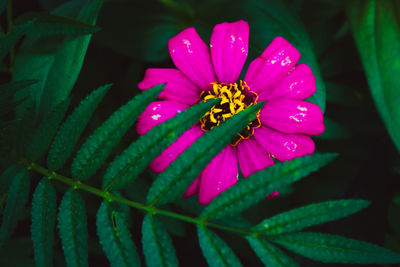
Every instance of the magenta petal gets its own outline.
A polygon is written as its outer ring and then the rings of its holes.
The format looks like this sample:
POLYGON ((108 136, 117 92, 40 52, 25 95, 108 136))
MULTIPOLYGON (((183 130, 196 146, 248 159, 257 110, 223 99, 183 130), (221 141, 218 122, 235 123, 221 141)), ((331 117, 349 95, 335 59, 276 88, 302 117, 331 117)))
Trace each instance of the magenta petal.
POLYGON ((149 104, 144 111, 138 118, 136 127, 138 135, 142 135, 144 134, 155 126, 161 123, 174 116, 178 113, 188 108, 188 105, 173 101, 157 101, 149 104))
POLYGON ((209 204, 214 198, 227 189, 237 183, 238 177, 238 168, 235 154, 234 150, 232 146, 228 145, 208 164, 201 174, 199 189, 199 193, 198 195, 200 204, 205 205, 209 204))
POLYGON ((299 100, 281 99, 279 100, 274 100, 267 102, 261 110, 259 118, 263 124, 284 133, 291 133, 315 135, 321 134, 324 130, 323 117, 321 109, 315 104, 299 100))
POLYGON ((316 85, 315 78, 310 67, 304 64, 298 64, 295 68, 291 73, 280 81, 273 89, 271 93, 263 92, 259 93, 259 100, 262 101, 280 98, 285 98, 301 100, 305 99, 311 96, 316 90, 316 85))
POLYGON ((248 54, 249 24, 243 20, 231 23, 224 22, 226 23, 219 24, 214 27, 210 42, 212 62, 219 82, 224 83, 235 83, 239 76, 248 54))
POLYGON ((157 173, 163 172, 184 150, 195 142, 204 132, 200 129, 199 125, 195 125, 190 129, 185 132, 174 142, 167 148, 157 157, 153 161, 149 166, 151 170, 157 173))
POLYGON ((189 197, 195 195, 198 191, 200 179, 199 177, 195 179, 191 185, 190 185, 182 196, 183 197, 189 197))
POLYGON ((209 50, 207 45, 203 41, 197 33, 195 29, 192 27, 184 30, 174 37, 170 39, 168 44, 171 57, 174 63, 190 80, 203 89, 211 83, 216 81, 209 50))
POLYGON ((263 126, 255 130, 254 136, 258 143, 267 151, 277 159, 281 161, 287 161, 299 157, 313 154, 315 147, 313 140, 308 136, 304 135, 292 134, 284 134, 263 126))
POLYGON ((159 98, 169 100, 177 101, 186 104, 193 105, 198 101, 201 89, 189 80, 183 73, 178 70, 174 69, 156 69, 150 68, 146 70, 145 76, 143 81, 138 84, 139 89, 143 90, 147 90, 159 84, 166 83, 166 84, 162 92, 160 93, 159 98))
POLYGON ((237 146, 237 156, 239 163, 240 169, 244 177, 246 178, 257 171, 262 170, 270 166, 274 165, 274 161, 268 154, 254 139, 251 138, 246 140, 242 140, 237 146))
POLYGON ((294 47, 287 41, 281 37, 276 37, 268 47, 264 51, 261 56, 257 58, 250 64, 244 80, 247 82, 251 90, 259 93, 263 91, 271 92, 273 86, 289 73, 299 60, 300 54, 295 47, 294 47))

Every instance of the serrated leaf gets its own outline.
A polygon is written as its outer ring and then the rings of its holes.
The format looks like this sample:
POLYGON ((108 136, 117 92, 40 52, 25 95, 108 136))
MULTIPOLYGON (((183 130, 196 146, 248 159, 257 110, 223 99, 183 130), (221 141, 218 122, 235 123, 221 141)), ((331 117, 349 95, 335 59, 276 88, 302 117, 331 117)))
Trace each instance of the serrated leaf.
POLYGON ((131 234, 126 224, 125 219, 122 213, 111 207, 110 203, 103 201, 97 213, 97 233, 99 237, 101 245, 112 267, 131 266, 141 266, 136 250, 136 247, 132 240, 131 234))
POLYGON ((95 90, 83 100, 80 103, 68 117, 58 131, 51 146, 47 160, 48 169, 56 170, 62 167, 65 163, 73 151, 76 144, 79 138, 86 126, 93 113, 111 86, 109 83, 108 85, 102 86, 95 90))
POLYGON ((33 194, 32 207, 31 214, 32 212, 31 238, 32 237, 34 252, 34 257, 36 266, 53 266, 53 256, 54 230, 56 219, 56 192, 52 184, 47 178, 43 178, 39 183, 33 194))
POLYGON ((30 187, 30 181, 27 169, 21 169, 15 176, 9 189, 5 207, 2 218, 2 222, 0 230, 0 247, 4 245, 4 243, 12 234, 21 216, 21 212, 23 211, 28 200, 30 187))
POLYGON ((202 226, 198 225, 197 228, 198 235, 200 247, 205 258, 209 266, 212 267, 226 266, 227 267, 242 266, 239 260, 231 249, 221 238, 211 231, 202 226))
POLYGON ((77 191, 70 189, 68 190, 63 197, 59 207, 58 220, 58 227, 62 244, 63 251, 65 256, 66 263, 68 267, 77 266, 88 266, 88 237, 87 220, 84 201, 77 191))
POLYGON ((338 155, 327 153, 325 154, 316 154, 295 159, 291 161, 280 163, 261 171, 255 173, 247 179, 242 179, 241 181, 218 196, 204 209, 200 217, 204 219, 214 218, 215 219, 227 216, 232 216, 245 210, 263 199, 278 188, 295 182, 324 166, 333 160, 338 155))
POLYGON ((342 218, 357 212, 367 207, 370 202, 365 200, 354 200, 350 199, 348 200, 344 200, 328 201, 320 203, 312 204, 281 213, 270 218, 264 220, 258 225, 253 228, 255 230, 268 235, 273 235, 299 231, 305 228, 342 218))
POLYGON ((181 195, 194 179, 206 166, 211 160, 215 156, 227 145, 231 142, 231 141, 250 121, 254 119, 257 112, 262 107, 263 102, 256 105, 249 107, 245 110, 240 112, 214 129, 204 134, 198 139, 188 148, 173 162, 169 166, 153 183, 147 195, 147 202, 151 205, 161 205, 172 201, 181 195))
POLYGON ((381 264, 400 263, 400 254, 391 251, 381 247, 365 242, 347 238, 335 235, 309 232, 302 232, 300 233, 296 233, 276 236, 268 238, 272 241, 295 253, 311 259, 327 263, 347 263, 370 264, 377 263, 381 264))
POLYGON ((400 80, 396 74, 400 72, 400 27, 398 13, 398 6, 396 1, 350 1, 348 7, 348 15, 352 28, 354 37, 361 59, 364 68, 371 93, 380 115, 390 135, 398 150, 400 150, 400 108, 398 104, 399 94, 400 80))
POLYGON ((265 266, 272 267, 298 267, 297 263, 289 257, 282 251, 278 248, 267 241, 258 237, 248 236, 246 238, 254 251, 263 263, 265 266))
POLYGON ((96 172, 98 168, 102 165, 111 152, 114 147, 120 140, 125 133, 130 128, 137 118, 149 103, 154 100, 163 89, 163 85, 159 85, 138 95, 116 111, 99 127, 95 131, 86 141, 81 147, 73 161, 72 166, 72 174, 74 178, 81 180, 87 179, 96 172))
POLYGON ((29 29, 25 34, 31 34, 50 35, 54 34, 71 35, 78 35, 91 34, 96 32, 100 30, 100 28, 89 23, 84 22, 74 18, 58 15, 42 12, 29 12, 25 13, 16 19, 15 23, 16 25, 25 23, 26 21, 35 20, 35 23, 29 29))
POLYGON ((146 214, 143 221, 142 232, 142 240, 143 252, 145 256, 146 265, 151 267, 154 266, 178 266, 178 261, 175 254, 175 250, 171 240, 167 232, 164 228, 162 224, 150 214, 146 214))
POLYGON ((29 29, 33 24, 36 20, 30 20, 23 24, 17 26, 9 33, 1 37, 0 38, 0 59, 3 59, 8 53, 11 49, 18 41, 29 29))
POLYGON ((140 136, 136 142, 134 142, 113 161, 108 168, 104 177, 103 186, 107 192, 110 189, 120 189, 133 181, 152 161, 158 155, 194 124, 213 106, 219 102, 217 99, 212 101, 202 102, 183 111, 165 122, 154 127, 144 135, 140 136))
POLYGON ((27 156, 31 161, 35 161, 39 159, 44 153, 48 148, 66 112, 70 102, 70 99, 68 99, 61 103, 51 112, 47 115, 39 125, 35 131, 30 139, 30 142, 27 148, 27 156))

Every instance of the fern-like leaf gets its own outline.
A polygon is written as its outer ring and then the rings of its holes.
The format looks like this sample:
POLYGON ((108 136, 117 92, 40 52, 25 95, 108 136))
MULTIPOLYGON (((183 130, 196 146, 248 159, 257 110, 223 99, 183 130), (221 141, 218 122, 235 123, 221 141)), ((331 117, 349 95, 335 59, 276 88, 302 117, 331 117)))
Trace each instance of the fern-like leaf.
POLYGON ((218 267, 222 266, 229 267, 242 266, 239 260, 231 249, 221 238, 211 231, 200 225, 197 227, 199 242, 203 255, 207 262, 210 267, 218 267))
POLYGON ((56 170, 63 166, 71 154, 80 136, 87 124, 93 113, 111 86, 110 83, 95 90, 89 95, 75 108, 73 112, 61 126, 54 139, 48 155, 47 162, 49 169, 56 170))
POLYGON ((161 266, 178 266, 178 261, 175 254, 175 250, 173 246, 172 242, 167 232, 164 227, 154 216, 150 214, 146 214, 143 221, 142 232, 142 240, 143 252, 145 256, 146 261, 146 265, 150 267, 161 266))
POLYGON ((115 145, 119 142, 122 137, 149 103, 155 99, 162 90, 163 86, 159 85, 135 97, 115 112, 99 127, 95 131, 86 141, 81 147, 73 161, 72 166, 72 174, 75 179, 83 180, 88 178, 93 175, 104 162, 111 152, 115 145))
POLYGON ((131 235, 127 226, 125 216, 119 211, 111 206, 109 202, 103 201, 97 213, 97 233, 99 237, 101 245, 112 267, 133 266, 139 266, 141 265, 137 254, 136 247, 132 240, 131 235))
POLYGON ((54 234, 54 230, 56 219, 56 193, 54 188, 51 183, 47 178, 43 178, 39 183, 34 192, 32 203, 32 216, 31 235, 33 243, 34 255, 36 266, 53 266, 53 252, 54 234))
POLYGON ((333 160, 337 155, 327 153, 325 154, 316 154, 295 159, 291 161, 280 163, 251 175, 248 179, 243 179, 237 184, 227 190, 212 201, 203 211, 200 217, 205 219, 212 218, 216 219, 237 214, 245 210, 263 199, 272 192, 284 186, 292 183, 321 168, 333 160))
POLYGON ((194 144, 188 148, 161 174, 158 177, 152 185, 147 196, 147 203, 160 205, 172 201, 181 195, 194 179, 206 166, 211 160, 215 156, 227 145, 228 145, 238 132, 240 132, 250 121, 254 119, 257 112, 262 107, 263 103, 258 104, 250 107, 234 116, 219 126, 208 132, 194 142, 194 144))
POLYGON ((188 109, 187 109, 165 122, 156 126, 144 135, 139 137, 137 141, 133 143, 119 156, 111 163, 105 174, 103 182, 103 188, 110 189, 120 189, 133 181, 151 162, 159 154, 195 123, 213 106, 218 103, 217 99, 212 101, 202 102, 188 109))

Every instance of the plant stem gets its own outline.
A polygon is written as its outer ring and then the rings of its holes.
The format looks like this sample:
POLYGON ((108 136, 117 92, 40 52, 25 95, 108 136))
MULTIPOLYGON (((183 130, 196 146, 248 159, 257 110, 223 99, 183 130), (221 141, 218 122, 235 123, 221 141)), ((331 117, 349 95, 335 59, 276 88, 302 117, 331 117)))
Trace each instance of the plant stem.
POLYGON ((177 213, 159 209, 153 206, 149 206, 141 203, 129 200, 128 199, 111 194, 107 191, 101 190, 64 176, 57 173, 49 170, 35 163, 29 163, 25 161, 21 161, 29 170, 33 170, 49 178, 49 179, 56 180, 69 185, 73 187, 75 190, 80 189, 88 192, 94 195, 96 195, 110 202, 114 201, 131 207, 137 209, 145 211, 154 215, 158 214, 169 217, 195 224, 215 228, 222 230, 233 232, 237 234, 244 235, 251 235, 255 233, 250 230, 232 227, 215 223, 177 213))

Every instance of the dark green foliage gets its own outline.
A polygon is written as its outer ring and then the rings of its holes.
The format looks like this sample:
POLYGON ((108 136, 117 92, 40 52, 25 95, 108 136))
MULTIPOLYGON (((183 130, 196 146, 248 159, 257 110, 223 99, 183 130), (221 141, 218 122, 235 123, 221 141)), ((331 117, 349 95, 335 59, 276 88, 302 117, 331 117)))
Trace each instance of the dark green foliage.
POLYGON ((49 151, 47 162, 48 167, 52 170, 56 170, 62 167, 71 154, 79 138, 96 108, 107 92, 111 85, 106 85, 95 90, 83 100, 81 102, 79 106, 75 108, 73 112, 60 127, 49 151))
POLYGON ((143 252, 145 256, 147 266, 177 266, 178 262, 172 242, 167 232, 164 227, 154 216, 150 214, 146 214, 143 221, 142 230, 142 240, 143 252))
POLYGON ((11 165, 1 174, 0 179, 0 196, 6 195, 9 189, 11 184, 16 176, 21 170, 22 169, 20 166, 16 165, 11 165))
POLYGON ((46 178, 43 178, 39 183, 34 192, 32 202, 32 216, 31 235, 34 247, 34 257, 36 266, 53 266, 53 256, 54 230, 56 219, 56 193, 54 188, 50 181, 46 178))
POLYGON ((162 124, 157 125, 147 133, 139 138, 136 142, 132 143, 126 150, 111 163, 105 174, 103 182, 103 188, 110 189, 119 189, 130 183, 151 163, 152 159, 157 156, 195 123, 213 106, 220 101, 214 100, 212 101, 202 102, 178 114, 174 117, 162 124))
POLYGON ((162 90, 164 86, 160 85, 134 98, 111 115, 108 120, 103 123, 86 141, 79 150, 72 164, 72 173, 74 178, 81 180, 87 179, 96 172, 96 171, 104 162, 111 152, 113 148, 132 125, 140 114, 151 101, 155 99, 162 90))
POLYGON ((84 201, 77 191, 70 189, 63 197, 59 207, 58 220, 58 227, 66 262, 68 267, 76 266, 81 267, 88 266, 88 234, 86 213, 84 201))
POLYGON ((147 197, 147 202, 151 205, 161 205, 172 201, 184 193, 185 190, 210 161, 215 156, 235 137, 237 133, 241 131, 249 122, 255 118, 255 113, 261 108, 263 103, 252 106, 241 112, 212 130, 206 133, 198 139, 188 148, 158 177, 149 190, 147 197))

